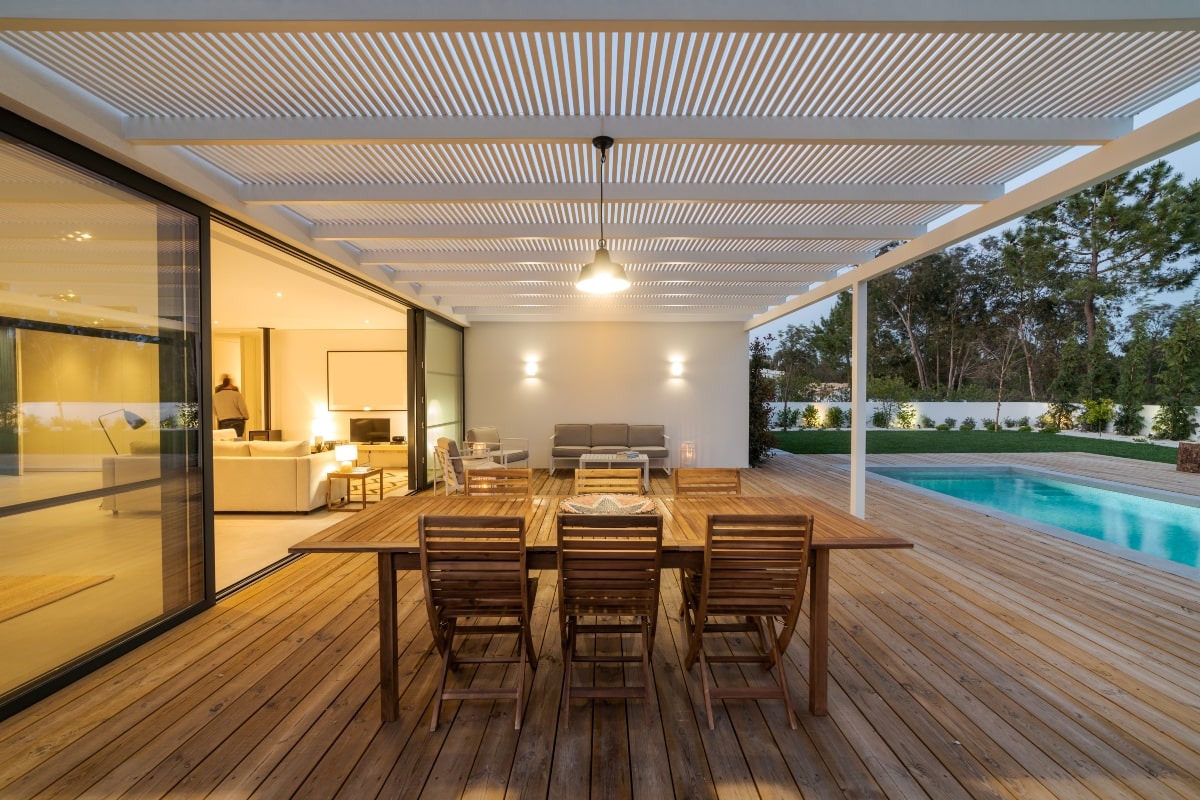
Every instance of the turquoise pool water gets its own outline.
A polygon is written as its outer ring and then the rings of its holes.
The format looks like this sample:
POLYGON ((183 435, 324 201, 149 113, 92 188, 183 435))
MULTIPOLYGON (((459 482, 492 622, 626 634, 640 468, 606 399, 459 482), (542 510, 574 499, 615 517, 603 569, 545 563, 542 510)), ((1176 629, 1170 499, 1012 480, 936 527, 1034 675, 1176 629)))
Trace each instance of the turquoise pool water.
POLYGON ((1060 476, 1051 477, 1038 472, 1014 468, 976 468, 870 467, 869 472, 1042 524, 1069 531, 1112 545, 1193 568, 1200 567, 1200 507, 1101 487, 1060 476))

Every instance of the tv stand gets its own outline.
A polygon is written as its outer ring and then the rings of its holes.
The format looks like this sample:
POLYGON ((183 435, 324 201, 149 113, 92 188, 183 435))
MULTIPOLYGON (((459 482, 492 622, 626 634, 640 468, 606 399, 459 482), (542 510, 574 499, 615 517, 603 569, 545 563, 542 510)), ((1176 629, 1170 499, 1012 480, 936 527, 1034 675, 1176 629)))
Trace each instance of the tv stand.
POLYGON ((408 444, 397 444, 369 443, 369 444, 356 444, 360 463, 367 463, 374 468, 408 468, 408 444))

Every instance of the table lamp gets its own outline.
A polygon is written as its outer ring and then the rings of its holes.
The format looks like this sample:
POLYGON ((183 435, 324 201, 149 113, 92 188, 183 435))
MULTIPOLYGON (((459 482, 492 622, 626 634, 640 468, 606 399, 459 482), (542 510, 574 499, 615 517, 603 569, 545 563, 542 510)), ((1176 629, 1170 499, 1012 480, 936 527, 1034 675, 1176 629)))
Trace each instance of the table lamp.
POLYGON ((349 470, 354 466, 357 459, 357 447, 354 445, 339 445, 335 447, 335 459, 340 462, 340 465, 343 470, 349 470))

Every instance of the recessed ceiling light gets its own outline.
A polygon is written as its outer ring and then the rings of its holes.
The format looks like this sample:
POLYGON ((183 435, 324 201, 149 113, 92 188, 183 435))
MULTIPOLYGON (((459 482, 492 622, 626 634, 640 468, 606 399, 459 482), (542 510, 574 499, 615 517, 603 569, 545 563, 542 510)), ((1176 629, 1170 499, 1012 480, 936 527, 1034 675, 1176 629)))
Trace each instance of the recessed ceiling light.
POLYGON ((276 297, 277 297, 281 298, 283 295, 283 293, 281 292, 276 292, 276 297))
POLYGON ((89 240, 93 238, 90 233, 79 231, 74 231, 63 236, 62 240, 76 241, 80 242, 89 240))

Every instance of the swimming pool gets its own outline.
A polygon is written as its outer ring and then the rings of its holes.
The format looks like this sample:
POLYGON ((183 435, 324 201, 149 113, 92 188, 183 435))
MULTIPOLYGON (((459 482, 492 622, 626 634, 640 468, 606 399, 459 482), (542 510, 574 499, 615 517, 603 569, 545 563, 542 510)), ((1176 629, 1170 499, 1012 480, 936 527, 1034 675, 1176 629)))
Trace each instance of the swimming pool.
POLYGON ((1200 574, 1200 499, 1018 467, 869 467, 869 473, 980 506, 1025 525, 1057 535, 1065 531, 1079 536, 1065 536, 1083 544, 1102 543, 1101 549, 1195 578, 1200 574), (1191 569, 1184 571, 1169 568, 1163 561, 1191 569))

